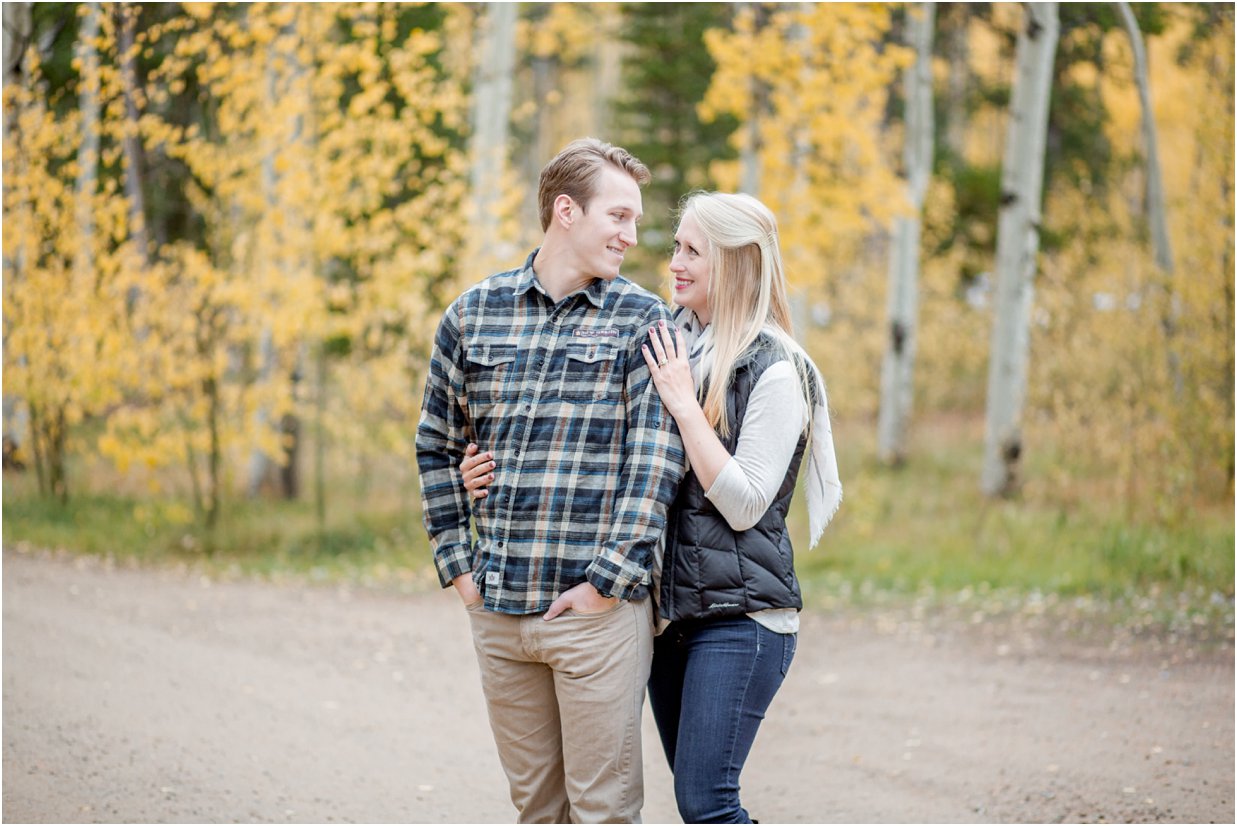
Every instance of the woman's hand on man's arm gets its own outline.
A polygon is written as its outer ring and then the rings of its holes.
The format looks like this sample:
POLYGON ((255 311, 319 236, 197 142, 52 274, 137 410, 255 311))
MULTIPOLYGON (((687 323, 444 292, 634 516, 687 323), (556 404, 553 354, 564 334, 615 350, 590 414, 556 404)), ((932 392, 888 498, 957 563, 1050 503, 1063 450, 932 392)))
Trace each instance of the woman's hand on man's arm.
POLYGON ((470 442, 466 449, 465 457, 459 466, 463 479, 465 488, 473 499, 479 499, 488 496, 488 486, 494 479, 493 471, 496 466, 492 452, 481 453, 477 445, 470 442))

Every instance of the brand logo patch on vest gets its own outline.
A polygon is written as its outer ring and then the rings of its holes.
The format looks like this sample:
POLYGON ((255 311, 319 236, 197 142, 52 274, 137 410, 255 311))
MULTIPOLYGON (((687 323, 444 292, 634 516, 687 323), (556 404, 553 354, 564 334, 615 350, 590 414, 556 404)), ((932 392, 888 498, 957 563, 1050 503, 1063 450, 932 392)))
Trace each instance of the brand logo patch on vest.
POLYGON ((727 602, 723 603, 719 602, 717 603, 713 603, 708 606, 708 610, 715 610, 725 608, 741 607, 739 603, 727 602))

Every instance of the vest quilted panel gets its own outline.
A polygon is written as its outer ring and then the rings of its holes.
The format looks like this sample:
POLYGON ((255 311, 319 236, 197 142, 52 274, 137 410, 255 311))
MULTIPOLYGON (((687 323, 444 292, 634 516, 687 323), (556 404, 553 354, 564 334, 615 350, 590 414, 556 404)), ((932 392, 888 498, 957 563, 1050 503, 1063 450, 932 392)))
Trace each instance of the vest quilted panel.
MULTIPOLYGON (((802 598, 793 563, 793 552, 785 521, 806 445, 806 437, 801 436, 783 481, 769 508, 756 525, 746 531, 735 531, 707 498, 693 471, 688 473, 670 510, 659 606, 660 615, 671 620, 703 619, 738 615, 771 608, 802 608, 802 598)), ((732 433, 722 441, 731 454, 735 453, 749 396, 765 369, 782 357, 764 335, 736 362, 735 378, 725 400, 732 433)))

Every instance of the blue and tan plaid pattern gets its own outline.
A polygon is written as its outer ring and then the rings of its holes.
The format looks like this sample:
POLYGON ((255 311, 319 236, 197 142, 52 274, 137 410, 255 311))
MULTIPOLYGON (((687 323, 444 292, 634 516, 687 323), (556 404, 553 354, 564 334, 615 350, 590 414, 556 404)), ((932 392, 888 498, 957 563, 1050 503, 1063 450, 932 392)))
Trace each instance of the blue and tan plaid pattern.
POLYGON ((535 250, 521 268, 494 275, 464 293, 447 310, 436 333, 416 440, 424 519, 442 586, 470 570, 488 609, 513 615, 544 611, 561 592, 587 579, 603 594, 629 599, 647 597, 651 570, 665 523, 666 511, 684 471, 685 458, 678 432, 652 383, 640 350, 650 326, 671 316, 658 298, 621 277, 611 282, 600 280, 555 304, 536 280, 532 268, 535 250), (495 475, 488 497, 470 502, 458 468, 470 440, 495 454, 495 475), (473 543, 470 516, 478 537, 473 543))

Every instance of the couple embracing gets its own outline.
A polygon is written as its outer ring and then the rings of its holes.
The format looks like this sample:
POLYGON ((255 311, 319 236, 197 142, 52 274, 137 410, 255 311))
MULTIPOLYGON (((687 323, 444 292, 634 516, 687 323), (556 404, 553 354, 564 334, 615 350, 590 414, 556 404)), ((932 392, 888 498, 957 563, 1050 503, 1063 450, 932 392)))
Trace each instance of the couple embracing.
POLYGON ((757 730, 794 657, 802 601, 785 517, 798 478, 804 473, 812 545, 842 500, 822 378, 793 337, 774 215, 749 195, 695 193, 685 200, 670 262, 675 310, 618 274, 627 248, 635 245, 648 169, 624 149, 586 138, 570 143, 542 169, 537 193, 544 242, 516 269, 492 275, 463 294, 446 310, 435 337, 416 441, 424 517, 442 586, 455 586, 469 618, 492 730, 520 822, 639 822, 642 803, 641 711, 646 689, 674 782, 679 813, 686 822, 751 822, 739 799, 739 777, 757 730))

